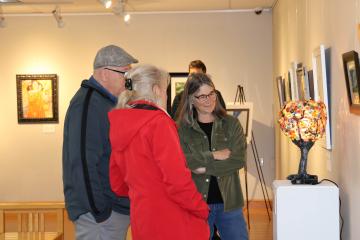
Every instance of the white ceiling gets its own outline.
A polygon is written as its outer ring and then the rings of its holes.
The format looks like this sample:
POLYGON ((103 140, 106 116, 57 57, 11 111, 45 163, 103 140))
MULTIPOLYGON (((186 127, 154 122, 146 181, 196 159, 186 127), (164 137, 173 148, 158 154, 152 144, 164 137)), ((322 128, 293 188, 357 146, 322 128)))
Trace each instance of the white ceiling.
MULTIPOLYGON (((271 8, 276 1, 277 0, 127 0, 125 5, 126 11, 133 12, 149 12, 172 11, 203 11, 226 10, 231 10, 254 9, 259 7, 264 8, 271 8)), ((23 3, 4 3, 0 0, 0 13, 7 14, 39 14, 50 13, 55 9, 56 5, 60 6, 61 12, 64 13, 101 13, 112 12, 112 9, 105 9, 101 4, 99 0, 22 0, 23 3)), ((116 0, 112 2, 117 2, 116 0)))

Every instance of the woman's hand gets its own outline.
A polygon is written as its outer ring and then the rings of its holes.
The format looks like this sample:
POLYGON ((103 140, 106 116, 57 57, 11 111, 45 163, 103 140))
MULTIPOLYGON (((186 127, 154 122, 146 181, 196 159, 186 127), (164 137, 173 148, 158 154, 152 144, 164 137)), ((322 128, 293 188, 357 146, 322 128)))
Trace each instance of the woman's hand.
POLYGON ((229 158, 231 153, 231 151, 227 148, 225 148, 225 149, 212 152, 214 159, 218 160, 222 161, 220 160, 225 160, 229 158))
POLYGON ((206 168, 205 167, 202 167, 192 170, 193 173, 198 174, 204 174, 206 172, 206 168))

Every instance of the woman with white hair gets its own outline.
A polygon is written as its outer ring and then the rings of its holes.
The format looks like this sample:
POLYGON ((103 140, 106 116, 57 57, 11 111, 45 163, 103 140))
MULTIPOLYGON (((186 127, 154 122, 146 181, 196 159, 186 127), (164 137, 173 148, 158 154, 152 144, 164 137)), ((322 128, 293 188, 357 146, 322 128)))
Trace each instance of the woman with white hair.
POLYGON ((186 166, 185 158, 180 145, 176 125, 164 109, 167 100, 166 91, 169 78, 169 74, 151 65, 137 66, 126 74, 126 90, 119 97, 117 108, 109 113, 110 127, 110 138, 112 149, 110 168, 110 180, 113 191, 120 196, 130 196, 130 213, 132 236, 134 240, 150 239, 155 240, 162 240, 167 239, 178 240, 188 239, 209 240, 209 229, 207 225, 208 207, 198 192, 192 180, 190 171, 186 166))

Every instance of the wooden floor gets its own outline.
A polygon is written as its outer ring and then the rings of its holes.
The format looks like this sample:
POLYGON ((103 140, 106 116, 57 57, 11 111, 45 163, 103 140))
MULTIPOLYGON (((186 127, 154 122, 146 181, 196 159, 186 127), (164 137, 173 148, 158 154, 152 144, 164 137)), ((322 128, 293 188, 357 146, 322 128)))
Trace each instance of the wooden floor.
MULTIPOLYGON (((269 219, 264 202, 260 201, 258 202, 250 203, 249 206, 250 217, 250 221, 249 240, 271 240, 273 239, 272 222, 272 213, 270 212, 271 221, 269 219)), ((131 235, 130 230, 128 233, 127 240, 131 240, 131 235)), ((244 213, 244 217, 247 219, 247 213, 245 209, 244 213)))
MULTIPOLYGON (((271 219, 270 221, 266 210, 265 205, 263 202, 258 202, 253 204, 250 204, 250 210, 249 208, 250 216, 250 221, 249 240, 271 240, 273 239, 272 218, 272 214, 270 211, 270 215, 271 219)), ((245 210, 244 215, 244 217, 247 218, 247 214, 245 210)))

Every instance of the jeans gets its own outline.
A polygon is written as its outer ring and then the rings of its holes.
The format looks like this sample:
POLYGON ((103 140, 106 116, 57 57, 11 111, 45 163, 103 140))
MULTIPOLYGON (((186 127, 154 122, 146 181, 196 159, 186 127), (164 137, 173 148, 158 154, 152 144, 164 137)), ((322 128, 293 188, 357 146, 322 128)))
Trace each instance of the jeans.
POLYGON ((129 216, 117 213, 113 211, 111 215, 108 219, 101 223, 97 223, 91 213, 87 213, 82 215, 75 221, 76 233, 76 240, 118 240, 126 238, 127 231, 130 221, 129 216))
POLYGON ((210 214, 208 220, 211 235, 210 240, 213 236, 214 232, 214 223, 218 230, 221 240, 248 240, 247 224, 246 225, 242 210, 241 208, 239 209, 227 212, 224 212, 224 204, 209 204, 210 214))

